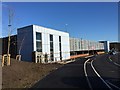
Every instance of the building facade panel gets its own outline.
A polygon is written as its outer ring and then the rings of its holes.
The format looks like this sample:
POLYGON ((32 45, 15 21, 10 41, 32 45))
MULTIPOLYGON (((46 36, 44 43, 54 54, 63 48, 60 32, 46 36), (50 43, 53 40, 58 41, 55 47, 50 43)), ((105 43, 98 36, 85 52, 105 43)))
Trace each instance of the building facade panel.
POLYGON ((110 48, 109 41, 100 41, 98 42, 102 43, 105 50, 105 52, 109 52, 110 48))
POLYGON ((54 47, 54 55, 55 61, 59 61, 60 60, 60 56, 59 43, 59 36, 57 35, 53 35, 54 47))
POLYGON ((17 46, 18 54, 21 54, 21 58, 22 60, 31 61, 32 59, 32 53, 31 53, 33 50, 33 42, 32 44, 33 41, 32 36, 33 38, 33 34, 31 33, 33 33, 32 26, 28 26, 26 27, 20 28, 17 30, 18 34, 17 39, 17 44, 18 48, 17 46))

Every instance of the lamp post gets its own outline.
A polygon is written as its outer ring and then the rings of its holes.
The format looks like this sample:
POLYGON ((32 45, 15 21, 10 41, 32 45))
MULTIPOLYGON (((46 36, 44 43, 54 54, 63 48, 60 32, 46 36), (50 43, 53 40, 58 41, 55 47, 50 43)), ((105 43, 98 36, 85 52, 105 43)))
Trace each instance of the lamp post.
POLYGON ((75 37, 74 39, 74 61, 75 59, 75 37))
POLYGON ((10 38, 11 32, 11 28, 12 24, 11 26, 11 20, 12 14, 10 8, 9 11, 9 19, 8 23, 9 21, 8 28, 8 49, 7 54, 9 55, 10 43, 10 38))
POLYGON ((83 39, 81 37, 81 50, 83 54, 83 44, 82 46, 83 42, 82 41, 83 39))
POLYGON ((89 54, 89 39, 88 41, 88 56, 89 54))
POLYGON ((2 5, 5 6, 8 10, 8 40, 7 53, 7 57, 8 65, 10 65, 10 46, 11 36, 12 28, 11 30, 12 24, 13 11, 12 8, 4 4, 2 5))
POLYGON ((73 53, 72 56, 73 54, 73 59, 71 60, 75 60, 75 38, 73 37, 71 44, 73 47, 73 53))
POLYGON ((68 33, 67 28, 68 24, 65 24, 66 33, 67 31, 68 33))

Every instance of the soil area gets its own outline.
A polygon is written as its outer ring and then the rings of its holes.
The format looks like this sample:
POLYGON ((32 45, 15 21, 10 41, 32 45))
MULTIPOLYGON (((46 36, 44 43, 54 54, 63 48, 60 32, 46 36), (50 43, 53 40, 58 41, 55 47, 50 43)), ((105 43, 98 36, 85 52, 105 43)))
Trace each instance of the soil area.
POLYGON ((29 62, 18 61, 14 59, 11 59, 11 64, 10 66, 6 66, 2 67, 2 87, 3 89, 14 88, 29 88, 34 85, 37 81, 42 79, 43 78, 51 72, 63 66, 62 64, 54 63, 48 64, 44 64, 29 62))

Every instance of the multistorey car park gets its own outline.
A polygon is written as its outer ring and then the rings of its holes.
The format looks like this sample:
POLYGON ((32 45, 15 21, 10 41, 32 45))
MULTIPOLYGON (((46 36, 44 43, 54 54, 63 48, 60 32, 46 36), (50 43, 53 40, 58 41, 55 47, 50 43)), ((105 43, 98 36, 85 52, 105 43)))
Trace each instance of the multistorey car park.
POLYGON ((71 54, 74 54, 72 55, 77 54, 84 54, 82 53, 86 54, 84 53, 90 53, 88 54, 102 51, 104 51, 105 47, 104 49, 104 43, 97 42, 95 41, 87 40, 76 38, 70 38, 70 48, 71 54))

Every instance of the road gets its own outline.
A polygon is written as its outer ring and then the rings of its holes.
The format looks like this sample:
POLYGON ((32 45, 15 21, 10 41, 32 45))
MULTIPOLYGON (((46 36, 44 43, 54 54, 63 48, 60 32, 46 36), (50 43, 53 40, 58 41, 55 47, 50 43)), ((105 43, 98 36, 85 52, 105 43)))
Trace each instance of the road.
POLYGON ((50 74, 41 80, 32 87, 33 88, 79 88, 83 90, 94 90, 98 89, 115 90, 120 90, 120 67, 112 63, 114 62, 113 57, 116 57, 114 56, 110 56, 106 54, 102 55, 101 55, 85 58, 80 58, 78 59, 74 62, 67 64, 60 68, 54 71, 50 74))

